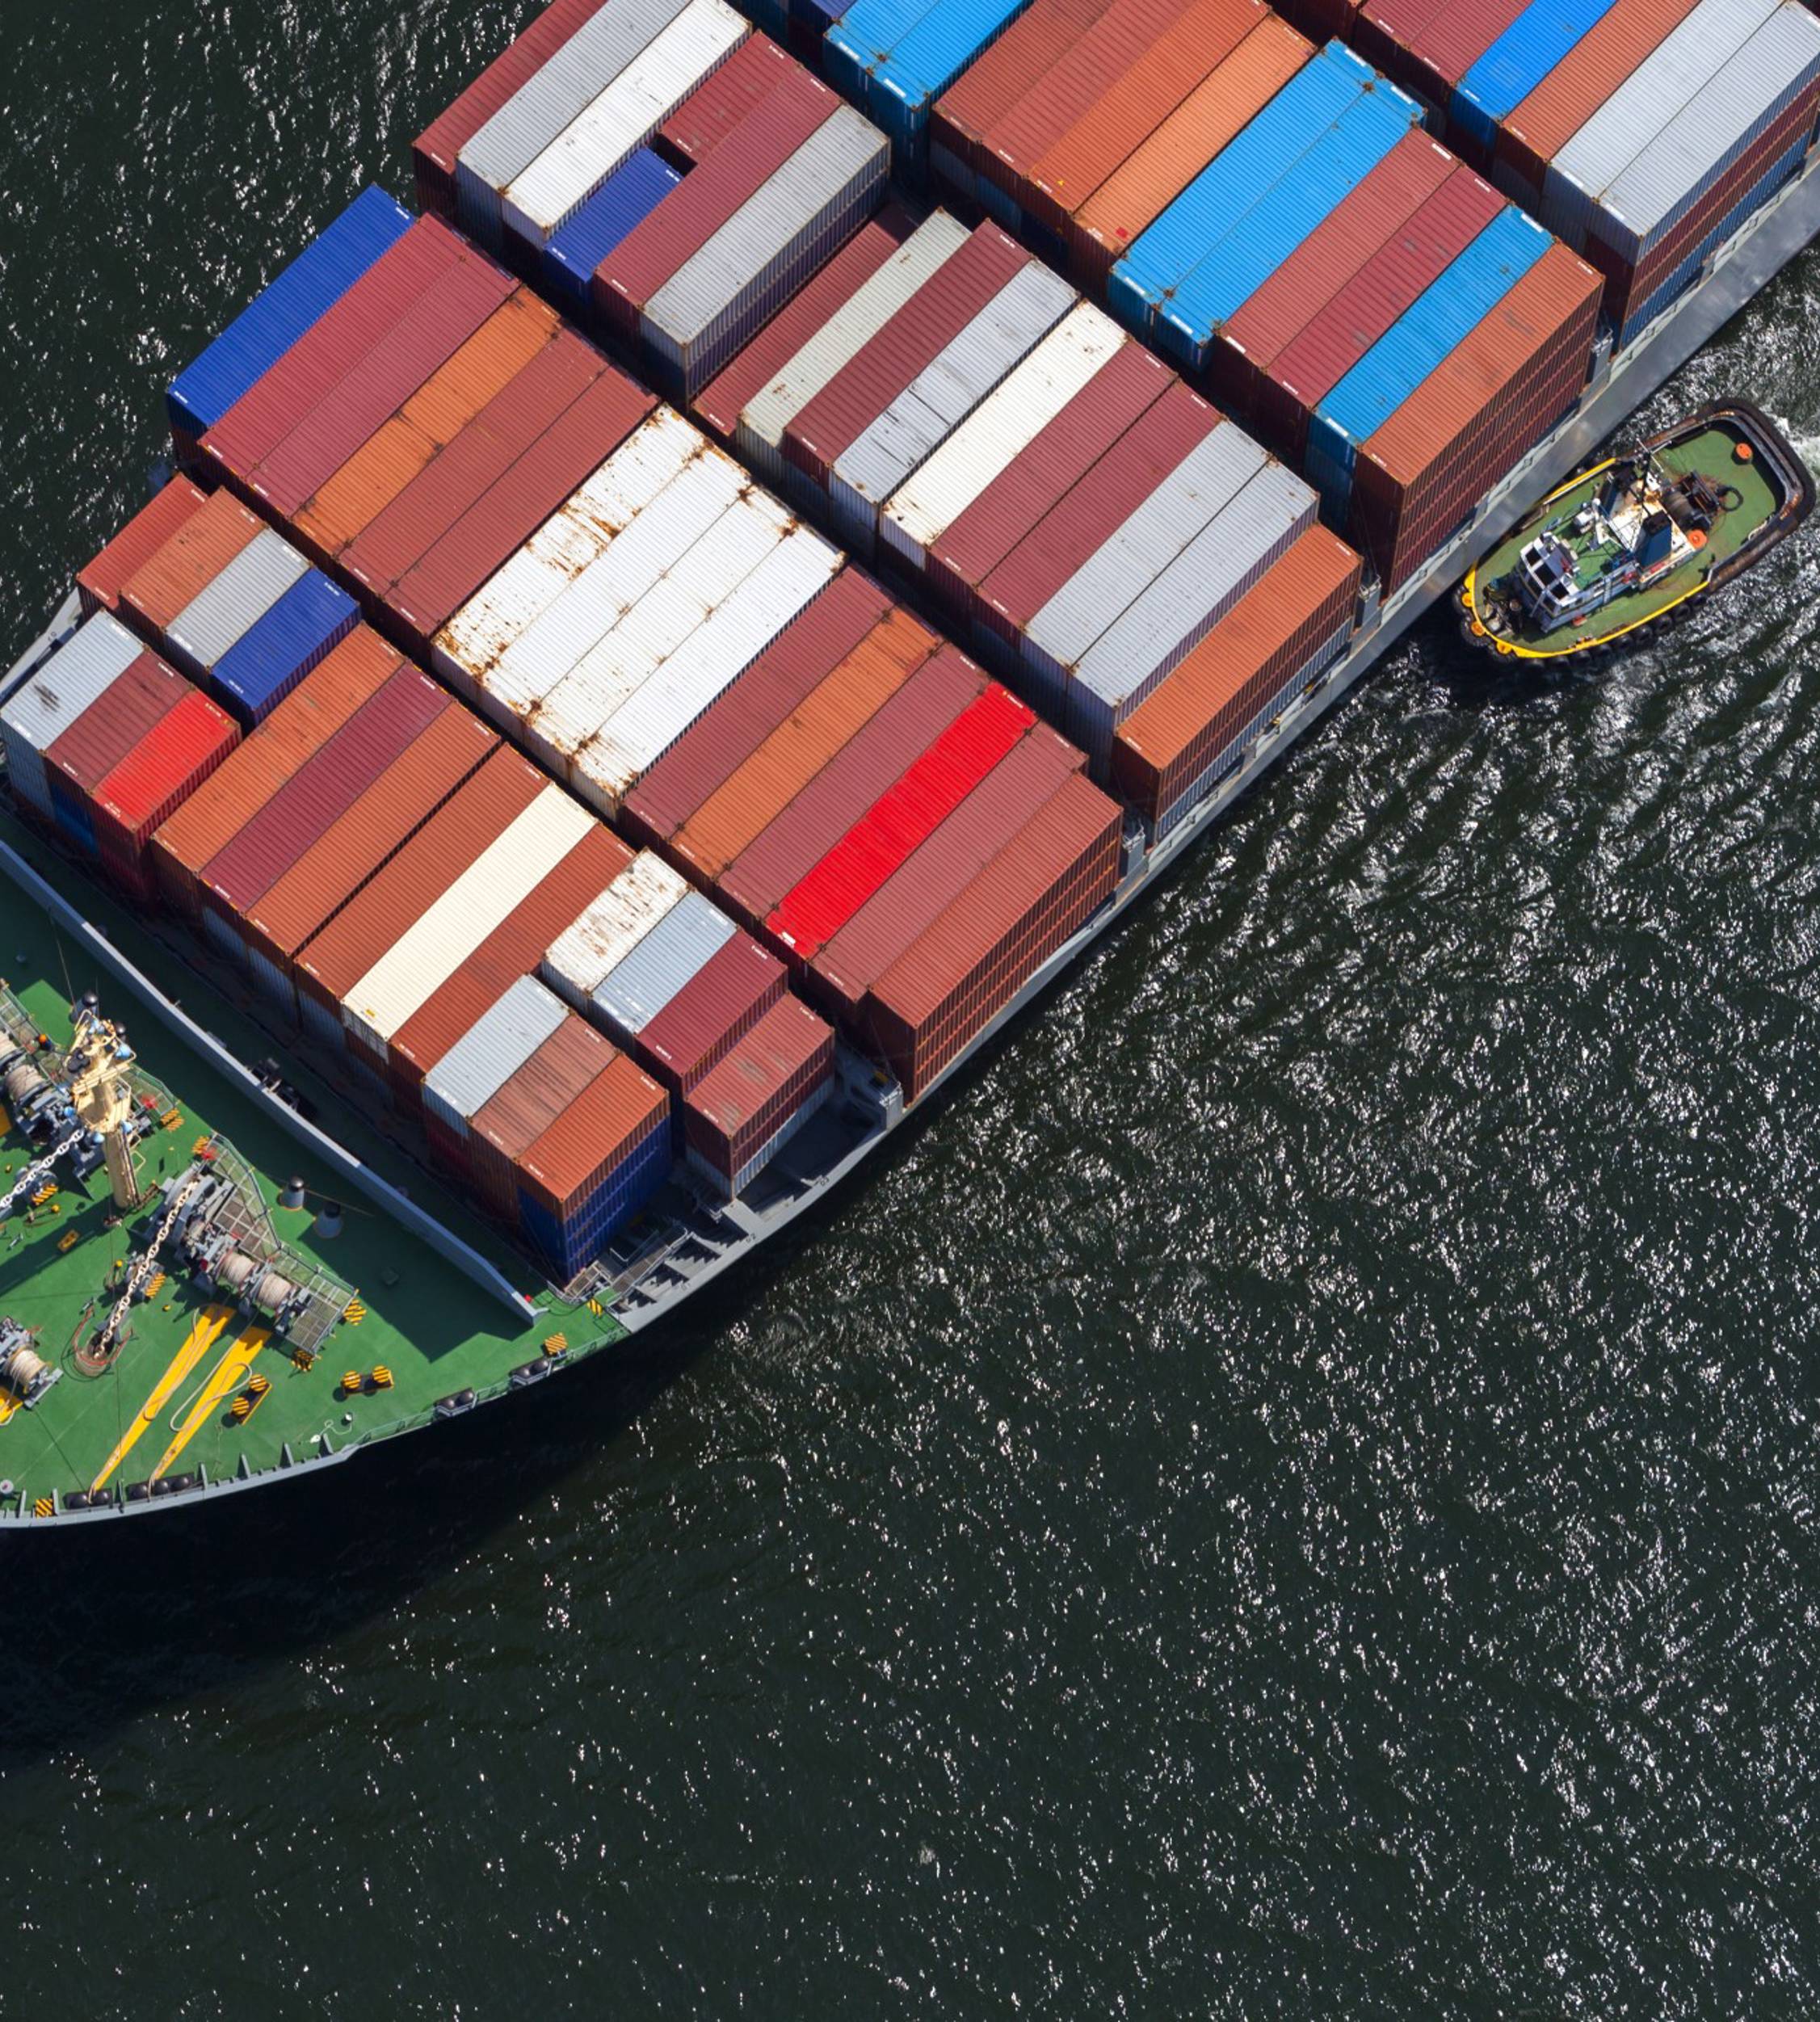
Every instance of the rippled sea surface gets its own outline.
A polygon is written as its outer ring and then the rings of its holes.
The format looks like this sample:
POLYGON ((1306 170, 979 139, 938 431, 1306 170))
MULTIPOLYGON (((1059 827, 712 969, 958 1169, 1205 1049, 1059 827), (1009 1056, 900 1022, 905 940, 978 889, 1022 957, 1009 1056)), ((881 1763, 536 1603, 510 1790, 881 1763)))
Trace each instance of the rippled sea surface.
MULTIPOLYGON (((1690 627, 1590 683, 1490 679, 1435 624, 1391 661, 1146 906, 822 1219, 691 1314, 659 1352, 347 1469, 330 1494, 279 1490, 210 1533, 156 1526, 82 1554, 18 1545, 0 1573, 0 2016, 1643 2017, 1809 2016, 1820 2011, 1815 1199, 1820 564, 1803 540, 1690 627)), ((9 8, 0 88, 0 620, 21 643, 143 489, 168 374, 366 180, 405 191, 407 139, 500 44, 521 11, 496 0, 281 0, 9 8)), ((1740 389, 1820 435, 1819 264, 1808 257, 1723 334, 1650 410, 1740 389)))

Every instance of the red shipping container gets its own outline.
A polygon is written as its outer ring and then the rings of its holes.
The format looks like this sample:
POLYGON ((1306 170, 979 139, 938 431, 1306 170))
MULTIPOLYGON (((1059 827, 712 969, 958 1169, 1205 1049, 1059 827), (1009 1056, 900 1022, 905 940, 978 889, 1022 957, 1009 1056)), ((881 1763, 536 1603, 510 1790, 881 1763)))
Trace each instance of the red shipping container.
POLYGON ((783 964, 746 934, 737 932, 638 1033, 634 1049, 643 1067, 674 1094, 687 1094, 786 993, 786 973, 783 964))
POLYGON ((1617 0, 1609 11, 1500 124, 1496 149, 1494 179, 1533 208, 1538 204, 1548 163, 1696 6, 1698 0, 1617 0))
POLYGON ((858 911, 1032 728, 1036 720, 1031 709, 994 684, 944 731, 828 854, 786 896, 767 923, 772 935, 804 961, 809 958, 858 911))
POLYGON ((528 762, 506 747, 494 750, 477 771, 344 908, 333 922, 314 935, 296 962, 297 988, 337 1019, 344 998, 424 913, 536 799, 548 783, 528 762))
POLYGON ((1445 115, 1454 89, 1469 69, 1515 20, 1529 0, 1450 0, 1417 24, 1407 19, 1410 11, 1389 5, 1368 6, 1360 21, 1382 28, 1388 19, 1392 26, 1372 38, 1372 57, 1393 78, 1445 115), (1394 25, 1400 14, 1406 20, 1400 32, 1394 25))
POLYGON ((1352 618, 1362 576, 1362 559, 1330 531, 1318 526, 1305 532, 1273 568, 1225 614, 1207 636, 1114 734, 1111 773, 1116 791, 1153 825, 1159 823, 1183 794, 1196 788, 1265 707, 1352 618))
POLYGON ((1305 442, 1309 418, 1318 406, 1423 292, 1496 217, 1503 202, 1483 179, 1464 167, 1458 169, 1276 359, 1259 391, 1258 418, 1261 431, 1292 448, 1297 458, 1305 442))
POLYGON ((976 59, 936 103, 929 123, 931 156, 942 149, 976 175, 991 164, 993 129, 1018 111, 1027 97, 1039 92, 1091 27, 1107 11, 1111 0, 1037 0, 976 59))
POLYGON ((841 101, 828 86, 793 63, 785 80, 722 144, 612 249, 594 275, 591 293, 595 305, 611 325, 628 334, 634 331, 646 303, 830 116, 841 101))
POLYGON ((515 981, 534 972, 544 952, 632 860, 633 852, 610 831, 599 825, 591 829, 403 1024, 389 1041, 389 1070, 394 1091, 414 1111, 419 1103, 422 1079, 515 981))
POLYGON ((173 817, 160 826, 153 839, 152 861, 161 896, 177 910, 194 918, 200 907, 200 873, 282 787, 402 665, 400 656, 368 627, 358 626, 276 708, 173 817))
POLYGON ((992 571, 1058 502, 1125 435, 1177 379, 1175 374, 1141 345, 1129 343, 1117 352, 948 528, 925 557, 924 579, 940 600, 977 618, 978 589, 992 571))
POLYGON ((85 804, 92 800, 103 780, 132 752, 190 689, 188 683, 149 650, 142 652, 51 744, 44 755, 48 767, 61 776, 61 783, 85 804))
POLYGON ((980 590, 983 617, 1007 638, 1013 638, 1216 427, 1221 418, 1216 410, 1177 380, 990 574, 980 590))
POLYGON ((78 574, 77 585, 82 611, 86 617, 100 611, 116 612, 124 583, 178 532, 204 502, 205 494, 186 477, 174 477, 127 523, 78 574))
POLYGON ((1398 587, 1454 529, 1488 487, 1560 417, 1586 383, 1602 292, 1595 271, 1559 244, 1551 246, 1496 307, 1362 447, 1355 469, 1352 523, 1355 540, 1389 591, 1398 587))
POLYGON ((374 519, 342 553, 339 568, 356 590, 382 599, 439 538, 607 372, 604 359, 582 339, 566 330, 512 380, 374 519))
POLYGON ((1068 779, 1018 836, 887 971, 868 995, 865 1018, 869 1049, 898 1076, 908 1101, 916 1100, 975 1036, 1015 998, 1036 972, 1112 893, 1117 879, 1123 818, 1118 807, 1080 775, 1068 779))
POLYGON ((556 0, 416 138, 411 151, 419 206, 453 217, 455 165, 460 149, 608 0, 556 0))
POLYGON ((736 914, 759 929, 783 897, 839 840, 892 784, 984 692, 988 683, 977 668, 956 649, 948 646, 918 666, 721 876, 715 892, 736 914))
POLYGON ((1459 168, 1454 157, 1419 129, 1406 134, 1245 303, 1221 330, 1208 361, 1211 390, 1229 413, 1247 425, 1259 418, 1263 383, 1278 356, 1324 307, 1368 265, 1459 168))
POLYGON ((181 612, 261 531, 262 523, 244 505, 225 491, 211 495, 182 527, 122 584, 118 616, 155 647, 181 612))
POLYGON ((683 172, 702 162, 789 76, 801 74, 801 66, 766 35, 755 31, 716 69, 698 85, 658 129, 654 146, 683 172))
POLYGON ((683 1136, 693 1163, 713 1175, 729 1193, 740 1190, 750 1163, 832 1079, 834 1035, 825 1023, 799 1000, 786 997, 691 1091, 683 1104, 683 1136))
POLYGON ((439 276, 376 345, 368 351, 264 456, 250 477, 250 490, 280 516, 293 515, 498 309, 516 285, 500 269, 470 257, 439 276))
POLYGON ((240 931, 249 948, 280 974, 290 977, 296 953, 321 931, 498 748, 500 741, 475 717, 452 701, 440 716, 319 839, 308 847, 241 919, 240 931))
POLYGON ((843 571, 639 781, 621 807, 622 825, 634 839, 654 847, 670 840, 706 801, 886 616, 890 599, 861 572, 851 568, 843 571))
POLYGON ((785 458, 825 489, 833 465, 897 396, 904 390, 1028 262, 1029 256, 996 225, 983 224, 819 392, 801 409, 785 430, 785 458))
POLYGON ((699 423, 725 443, 733 442, 746 407, 899 248, 914 227, 905 212, 893 204, 869 222, 772 317, 740 354, 696 398, 690 410, 699 423))
POLYGON ((414 641, 427 643, 458 608, 557 510, 657 405, 656 398, 609 368, 564 414, 430 547, 401 579, 387 600, 389 608, 414 641))
POLYGON ((579 1016, 572 1014, 469 1121, 469 1167, 476 1190, 494 1211, 516 1226, 519 1164, 526 1152, 621 1055, 606 1037, 579 1016))
POLYGON ((204 902, 231 917, 246 913, 305 851, 322 835, 451 703, 444 692, 418 669, 404 667, 322 746, 206 865, 200 877, 204 902))
POLYGON ((224 760, 239 742, 239 728, 225 712, 198 691, 186 688, 166 714, 105 777, 95 794, 92 811, 102 864, 129 893, 149 902, 156 896, 147 855, 151 834, 224 760))
POLYGON ((202 452, 222 470, 245 479, 298 423, 369 353, 382 344, 397 324, 443 275, 475 256, 451 229, 433 218, 418 218, 319 320, 281 355, 201 440, 202 452))
POLYGON ((1070 776, 1084 771, 1085 755, 1045 725, 1038 723, 813 957, 805 979, 816 1003, 855 1032, 867 992, 877 979, 1015 838, 1070 776))

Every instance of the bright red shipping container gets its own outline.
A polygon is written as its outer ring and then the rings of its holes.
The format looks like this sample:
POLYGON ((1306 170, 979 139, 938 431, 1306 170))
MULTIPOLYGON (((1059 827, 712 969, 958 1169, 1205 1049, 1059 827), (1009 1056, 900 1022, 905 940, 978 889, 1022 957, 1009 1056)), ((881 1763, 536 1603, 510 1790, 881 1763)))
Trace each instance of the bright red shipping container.
POLYGON ((228 714, 198 691, 187 688, 162 718, 101 781, 91 806, 103 866, 132 895, 149 902, 155 899, 155 886, 147 856, 151 834, 227 757, 239 741, 239 728, 228 714))

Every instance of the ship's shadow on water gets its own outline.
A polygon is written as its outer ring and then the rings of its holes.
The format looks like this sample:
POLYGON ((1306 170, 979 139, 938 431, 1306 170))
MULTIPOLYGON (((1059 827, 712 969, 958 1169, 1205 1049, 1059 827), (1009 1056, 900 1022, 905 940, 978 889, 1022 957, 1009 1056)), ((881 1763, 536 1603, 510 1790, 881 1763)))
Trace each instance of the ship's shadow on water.
POLYGON ((447 1424, 384 1444, 346 1461, 206 1504, 92 1526, 15 1534, 3 1563, 6 1599, 0 1610, 0 1773, 90 1746, 113 1727, 168 1704, 228 1690, 265 1667, 324 1645, 389 1611, 488 1545, 514 1520, 629 1431, 643 1412, 712 1347, 749 1290, 736 1283, 712 1289, 692 1323, 603 1354, 557 1380, 447 1424))

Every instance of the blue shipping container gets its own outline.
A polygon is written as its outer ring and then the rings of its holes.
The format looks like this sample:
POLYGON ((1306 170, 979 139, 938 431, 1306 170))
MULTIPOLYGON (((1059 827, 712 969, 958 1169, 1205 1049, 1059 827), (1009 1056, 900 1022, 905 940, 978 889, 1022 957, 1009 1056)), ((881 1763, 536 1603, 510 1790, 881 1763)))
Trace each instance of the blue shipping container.
POLYGON ((1310 422, 1306 477, 1323 492, 1343 527, 1350 501, 1352 469, 1356 452, 1536 263, 1550 242, 1549 235, 1514 206, 1507 206, 1464 253, 1446 269, 1321 403, 1310 422))
POLYGON ((543 255, 545 289, 559 305, 579 318, 590 310, 593 275, 613 250, 679 184, 682 176, 648 147, 637 149, 581 208, 553 237, 543 255))
POLYGON ((558 1280, 565 1283, 596 1257, 607 1242, 649 1200, 667 1178, 672 1162, 670 1131, 662 1128, 654 1130, 565 1221, 543 1204, 520 1189, 518 1201, 520 1228, 531 1247, 542 1258, 558 1280))
POLYGON ((1204 367, 1214 335, 1411 129, 1423 125, 1423 111, 1413 99, 1381 82, 1377 88, 1362 92, 1296 161, 1285 162, 1275 183, 1259 188, 1256 200, 1217 238, 1182 279, 1159 318, 1157 334, 1162 347, 1192 367, 1204 367))
POLYGON ((1302 69, 1138 238, 1113 270, 1108 298, 1112 311, 1141 335, 1149 335, 1159 309, 1204 253, 1288 164, 1300 158, 1358 98, 1375 75, 1369 65, 1336 41, 1302 69))
POLYGON ((1496 126, 1530 95, 1615 4, 1615 0, 1533 0, 1464 74, 1448 107, 1448 119, 1460 131, 1489 151, 1494 143, 1496 126))
POLYGON ((238 317, 175 380, 167 391, 167 406, 174 428, 198 438, 215 425, 275 362, 326 313, 410 226, 412 215, 377 187, 369 187, 269 284, 238 317))
POLYGON ((222 656, 212 670, 212 683, 219 699, 245 724, 256 726, 354 627, 359 615, 355 602, 321 572, 310 568, 222 656))
POLYGON ((890 137, 898 170, 919 174, 924 163, 929 114, 935 99, 1017 19, 1030 0, 856 0, 826 35, 822 61, 830 80, 890 137))

